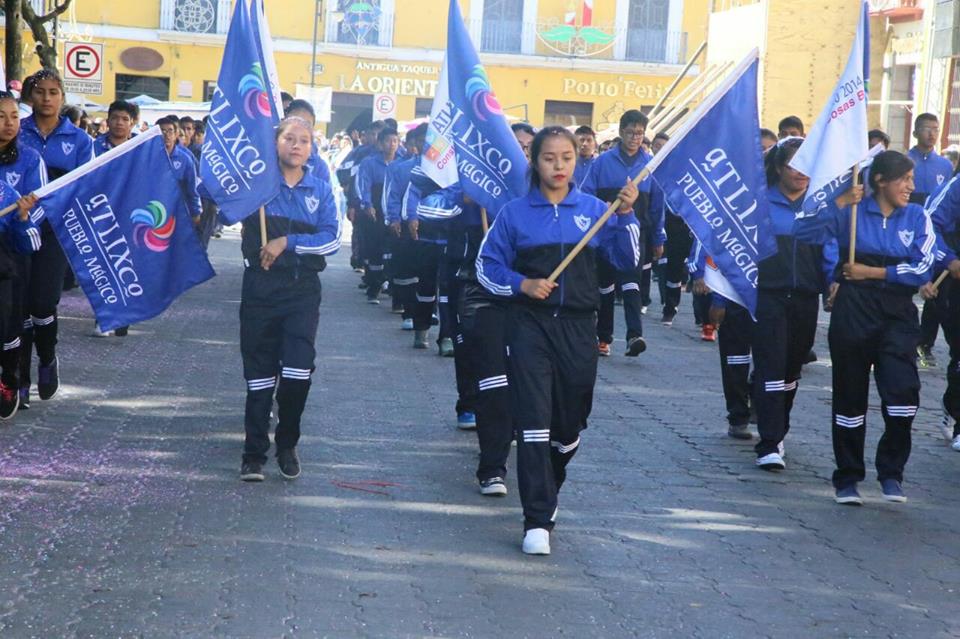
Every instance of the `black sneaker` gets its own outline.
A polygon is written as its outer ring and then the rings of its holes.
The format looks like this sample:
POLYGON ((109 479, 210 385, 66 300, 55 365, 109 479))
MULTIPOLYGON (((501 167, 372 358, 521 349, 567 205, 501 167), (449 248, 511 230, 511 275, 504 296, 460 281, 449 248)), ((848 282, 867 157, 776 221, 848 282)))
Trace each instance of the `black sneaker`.
POLYGON ((301 469, 299 460, 295 448, 290 448, 277 451, 277 462, 279 466, 281 475, 286 479, 290 480, 295 479, 301 475, 301 469))
POLYGON ((672 325, 677 313, 678 312, 674 309, 665 308, 662 315, 661 324, 668 327, 672 325))
POLYGON ((246 461, 242 463, 240 474, 240 480, 247 482, 262 482, 265 478, 262 468, 262 463, 250 461, 246 461))
POLYGON ((9 420, 15 415, 18 409, 20 400, 20 395, 17 388, 7 386, 0 381, 0 420, 9 420))
POLYGON ((627 347, 625 355, 629 357, 635 357, 642 353, 646 350, 646 341, 641 337, 633 337, 628 340, 627 347))
POLYGON ((124 337, 128 335, 128 331, 129 327, 125 326, 123 327, 117 328, 114 332, 115 336, 120 337, 124 337))
POLYGON ((731 424, 728 428, 728 436, 735 439, 744 440, 751 440, 753 436, 749 429, 749 424, 731 424))
POLYGON ((21 387, 19 390, 19 410, 28 410, 30 407, 30 389, 27 385, 27 387, 21 387))
POLYGON ((38 368, 38 394, 41 400, 47 400, 51 399, 57 394, 59 387, 58 359, 56 356, 52 363, 46 366, 40 365, 38 368))
POLYGON ((480 481, 480 493, 485 496, 503 496, 507 495, 507 488, 504 481, 501 477, 494 477, 489 479, 480 481))

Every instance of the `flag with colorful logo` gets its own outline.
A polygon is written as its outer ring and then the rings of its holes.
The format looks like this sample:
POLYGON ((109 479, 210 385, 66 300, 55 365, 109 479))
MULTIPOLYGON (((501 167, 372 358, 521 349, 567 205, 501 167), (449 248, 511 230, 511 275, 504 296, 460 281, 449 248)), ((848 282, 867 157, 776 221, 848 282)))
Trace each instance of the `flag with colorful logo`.
POLYGON ((509 126, 466 29, 456 0, 450 0, 448 19, 447 49, 433 106, 421 166, 425 174, 443 188, 460 182, 465 194, 488 210, 497 211, 508 201, 528 193, 527 160, 509 126))
POLYGON ((236 4, 229 30, 217 86, 214 92, 200 160, 200 177, 205 189, 220 208, 221 215, 232 224, 244 219, 278 194, 281 180, 274 139, 274 125, 280 114, 273 93, 270 65, 266 64, 262 55, 264 45, 257 27, 259 23, 252 19, 247 0, 240 0, 236 4))
POLYGON ((759 262, 776 253, 777 248, 771 227, 759 133, 760 129, 757 98, 758 52, 755 48, 738 66, 697 108, 647 166, 663 190, 671 210, 683 218, 716 266, 715 274, 723 276, 730 286, 720 286, 719 277, 713 283, 717 290, 754 314, 756 309, 759 262))
POLYGON ((182 293, 215 275, 182 201, 183 195, 157 126, 35 191, 40 201, 31 215, 37 219, 42 217, 50 223, 95 314, 98 326, 104 331, 145 321, 161 313, 182 293))
POLYGON ((870 62, 869 9, 867 2, 863 0, 857 30, 845 69, 814 125, 788 165, 811 178, 803 207, 804 213, 815 213, 825 204, 847 190, 853 168, 869 155, 868 140, 867 95, 870 62))

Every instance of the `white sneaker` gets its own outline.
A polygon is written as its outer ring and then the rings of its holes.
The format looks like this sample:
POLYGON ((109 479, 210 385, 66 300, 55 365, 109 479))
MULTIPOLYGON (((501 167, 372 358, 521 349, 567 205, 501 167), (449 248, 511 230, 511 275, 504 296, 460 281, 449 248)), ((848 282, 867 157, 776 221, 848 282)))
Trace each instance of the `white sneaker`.
POLYGON ((526 530, 522 545, 522 553, 530 555, 549 555, 551 552, 549 540, 550 533, 546 529, 538 528, 526 530))
POLYGON ((640 311, 642 315, 646 315, 648 312, 648 307, 646 306, 642 306, 640 311))
POLYGON ((756 463, 757 466, 764 470, 771 471, 779 471, 785 469, 785 464, 782 457, 779 453, 771 453, 757 458, 756 463))
POLYGON ((956 422, 943 405, 941 403, 943 412, 942 420, 940 426, 942 434, 945 440, 949 442, 954 441, 954 429, 956 422))
POLYGON ((412 318, 402 319, 401 329, 406 331, 410 331, 414 330, 414 323, 412 318))
POLYGON ((781 457, 785 457, 785 449, 783 441, 781 441, 778 445, 778 452, 780 456, 781 457))
POLYGON ((110 337, 114 335, 114 331, 108 331, 106 332, 100 331, 98 327, 94 327, 92 334, 92 336, 100 338, 105 338, 110 337))
POLYGON ((954 438, 952 442, 951 447, 954 451, 960 452, 960 435, 959 435, 954 438))

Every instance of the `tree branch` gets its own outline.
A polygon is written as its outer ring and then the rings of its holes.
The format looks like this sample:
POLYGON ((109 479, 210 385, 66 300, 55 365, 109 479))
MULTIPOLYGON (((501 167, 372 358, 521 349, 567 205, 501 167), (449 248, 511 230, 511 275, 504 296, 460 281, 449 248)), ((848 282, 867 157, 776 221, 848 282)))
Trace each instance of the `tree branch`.
POLYGON ((62 0, 62 4, 57 4, 53 10, 47 14, 39 16, 34 12, 29 0, 22 0, 22 10, 24 17, 28 23, 35 20, 42 24, 51 21, 60 15, 66 12, 73 0, 62 0))

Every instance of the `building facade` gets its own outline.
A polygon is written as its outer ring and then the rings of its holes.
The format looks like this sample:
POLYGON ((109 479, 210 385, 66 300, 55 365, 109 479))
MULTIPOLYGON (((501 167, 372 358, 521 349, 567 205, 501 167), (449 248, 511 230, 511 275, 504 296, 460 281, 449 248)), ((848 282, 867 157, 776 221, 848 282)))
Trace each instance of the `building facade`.
MULTIPOLYGON (((538 124, 589 124, 599 128, 616 121, 625 109, 652 107, 706 35, 708 0, 461 0, 461 10, 502 105, 510 117, 538 124)), ((292 93, 311 84, 332 89, 332 130, 340 129, 360 111, 378 104, 395 105, 393 116, 403 121, 428 115, 439 76, 446 36, 447 0, 265 0, 282 86, 292 93)), ((74 7, 58 26, 58 42, 103 43, 103 89, 101 94, 83 96, 98 103, 145 94, 160 100, 208 101, 215 85, 233 2, 229 0, 74 0, 74 7)), ((26 64, 28 70, 39 66, 35 58, 26 64)), ((41 9, 45 0, 33 0, 41 9)), ((693 67, 690 79, 700 70, 693 67)))

